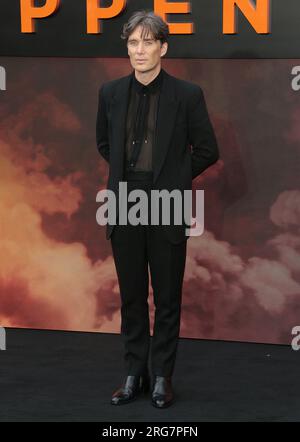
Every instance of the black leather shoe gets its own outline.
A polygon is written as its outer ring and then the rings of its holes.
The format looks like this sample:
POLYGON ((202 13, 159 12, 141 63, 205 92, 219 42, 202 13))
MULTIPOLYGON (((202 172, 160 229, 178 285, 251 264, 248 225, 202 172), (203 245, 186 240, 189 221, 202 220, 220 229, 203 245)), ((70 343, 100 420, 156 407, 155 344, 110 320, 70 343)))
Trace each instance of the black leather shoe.
POLYGON ((150 387, 150 378, 149 374, 145 374, 138 376, 132 375, 128 375, 125 380, 121 387, 113 393, 111 400, 111 404, 116 405, 120 405, 125 404, 134 400, 140 395, 149 391, 150 387))
POLYGON ((155 378, 152 390, 152 405, 158 408, 165 408, 171 405, 174 401, 174 395, 171 381, 171 377, 155 376, 155 378))

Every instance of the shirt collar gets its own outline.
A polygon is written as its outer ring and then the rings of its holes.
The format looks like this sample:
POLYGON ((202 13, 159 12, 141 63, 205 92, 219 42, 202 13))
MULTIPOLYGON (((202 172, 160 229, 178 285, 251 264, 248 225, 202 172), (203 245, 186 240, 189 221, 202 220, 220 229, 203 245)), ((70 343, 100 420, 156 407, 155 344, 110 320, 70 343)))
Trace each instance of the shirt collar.
POLYGON ((155 93, 160 87, 163 79, 164 73, 164 69, 163 71, 162 67, 159 73, 148 85, 144 85, 136 79, 135 75, 135 71, 132 72, 132 84, 135 90, 139 93, 146 93, 144 92, 155 93))

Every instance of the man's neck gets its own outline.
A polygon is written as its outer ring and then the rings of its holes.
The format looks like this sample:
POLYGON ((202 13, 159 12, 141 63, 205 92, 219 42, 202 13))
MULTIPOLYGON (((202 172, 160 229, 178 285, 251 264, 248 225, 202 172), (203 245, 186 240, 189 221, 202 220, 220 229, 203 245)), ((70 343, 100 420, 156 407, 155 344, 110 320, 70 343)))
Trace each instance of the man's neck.
POLYGON ((146 86, 147 85, 153 81, 159 74, 161 69, 161 65, 158 65, 155 69, 150 71, 144 72, 137 72, 139 71, 135 70, 135 78, 141 83, 146 86))

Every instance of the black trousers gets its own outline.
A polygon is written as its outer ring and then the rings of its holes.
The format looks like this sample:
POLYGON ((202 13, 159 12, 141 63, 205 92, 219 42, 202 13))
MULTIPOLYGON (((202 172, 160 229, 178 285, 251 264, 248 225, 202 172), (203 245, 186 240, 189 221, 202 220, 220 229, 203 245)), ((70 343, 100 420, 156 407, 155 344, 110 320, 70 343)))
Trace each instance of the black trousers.
MULTIPOLYGON (((186 259, 186 240, 178 244, 173 244, 165 238, 162 225, 151 225, 149 220, 149 225, 116 225, 111 236, 111 245, 119 284, 121 300, 121 333, 125 348, 124 362, 127 375, 135 375, 142 374, 148 367, 148 357, 151 352, 151 370, 153 375, 169 376, 173 374, 179 337, 183 279, 186 259), (155 310, 155 315, 152 340, 152 345, 150 346, 150 331, 148 301, 149 287, 149 269, 153 291, 155 310)), ((126 176, 128 194, 133 189, 142 189, 146 191, 150 199, 150 191, 152 187, 152 174, 147 172, 132 172, 126 176)), ((137 203, 128 203, 128 211, 132 205, 137 203)), ((149 201, 149 211, 151 206, 149 201)))

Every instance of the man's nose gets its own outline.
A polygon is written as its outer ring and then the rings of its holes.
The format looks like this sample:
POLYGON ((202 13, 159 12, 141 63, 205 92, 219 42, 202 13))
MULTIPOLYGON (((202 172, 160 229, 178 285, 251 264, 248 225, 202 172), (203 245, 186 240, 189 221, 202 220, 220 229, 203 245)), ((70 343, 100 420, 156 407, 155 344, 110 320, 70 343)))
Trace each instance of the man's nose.
POLYGON ((141 42, 138 44, 137 51, 139 53, 143 53, 144 51, 144 46, 143 42, 141 42))

